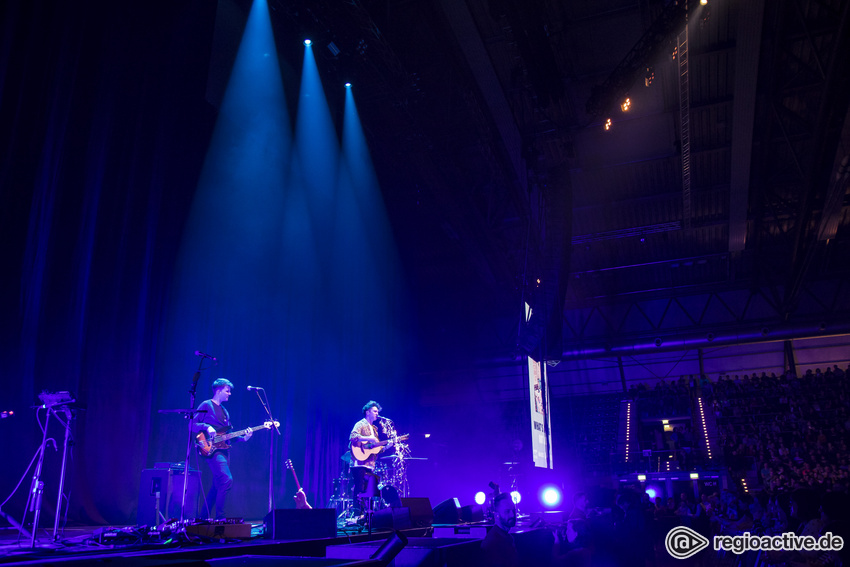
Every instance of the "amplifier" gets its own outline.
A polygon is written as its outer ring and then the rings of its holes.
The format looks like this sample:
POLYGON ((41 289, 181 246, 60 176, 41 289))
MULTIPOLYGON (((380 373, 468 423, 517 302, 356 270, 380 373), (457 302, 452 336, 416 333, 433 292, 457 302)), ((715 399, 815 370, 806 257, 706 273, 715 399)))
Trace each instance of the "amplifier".
MULTIPOLYGON (((180 518, 183 490, 183 470, 177 471, 169 469, 144 469, 141 475, 137 516, 137 525, 146 525, 153 526, 173 518, 180 518)), ((199 513, 199 502, 201 498, 201 477, 199 471, 191 471, 188 481, 186 500, 185 518, 190 518, 207 515, 199 513)))

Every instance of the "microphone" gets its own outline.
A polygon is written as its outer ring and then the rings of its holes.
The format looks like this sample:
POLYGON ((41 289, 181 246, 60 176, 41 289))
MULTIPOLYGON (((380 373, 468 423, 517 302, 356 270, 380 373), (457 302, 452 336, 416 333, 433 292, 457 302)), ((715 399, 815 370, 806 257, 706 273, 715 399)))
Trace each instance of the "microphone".
POLYGON ((202 352, 203 351, 196 350, 194 354, 197 356, 204 358, 210 359, 216 362, 217 358, 207 354, 202 352))
POLYGON ((394 421, 389 418, 388 417, 379 415, 378 418, 379 419, 388 421, 392 423, 394 421))
POLYGON ((249 386, 251 385, 247 386, 247 391, 264 390, 264 388, 255 386, 249 386))

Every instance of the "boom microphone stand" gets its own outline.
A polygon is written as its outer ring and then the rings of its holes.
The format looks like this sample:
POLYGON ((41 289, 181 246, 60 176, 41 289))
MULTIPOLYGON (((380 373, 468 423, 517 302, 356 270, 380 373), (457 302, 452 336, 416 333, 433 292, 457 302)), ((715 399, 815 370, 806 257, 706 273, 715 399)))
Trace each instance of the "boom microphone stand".
MULTIPOLYGON (((181 509, 180 526, 184 526, 186 500, 188 483, 190 472, 190 456, 193 443, 194 434, 194 416, 196 412, 192 411, 187 417, 189 421, 188 428, 188 436, 186 452, 184 464, 184 474, 181 504, 181 509)), ((188 391, 190 395, 190 406, 194 411, 195 406, 196 388, 199 381, 203 363, 206 356, 202 356, 199 365, 198 370, 194 373, 190 390, 188 391)))
MULTIPOLYGON (((273 482, 274 474, 274 435, 270 435, 269 464, 269 514, 274 510, 274 486, 273 482)), ((273 425, 275 431, 281 436, 281 433, 277 424, 273 417, 265 390, 260 387, 254 387, 248 386, 249 390, 253 389, 257 394, 258 398, 266 412, 269 420, 273 425), (262 397, 260 394, 261 390, 263 393, 262 397)))

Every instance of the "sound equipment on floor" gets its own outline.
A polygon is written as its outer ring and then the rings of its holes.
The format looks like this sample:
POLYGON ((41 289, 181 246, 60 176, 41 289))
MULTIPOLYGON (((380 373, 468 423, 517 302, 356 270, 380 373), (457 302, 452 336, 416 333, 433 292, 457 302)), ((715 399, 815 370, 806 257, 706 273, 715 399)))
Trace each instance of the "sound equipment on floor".
POLYGON ((412 526, 410 509, 406 507, 391 507, 378 510, 373 513, 372 526, 372 530, 381 530, 390 529, 399 530, 410 529, 412 526))
POLYGON ((451 498, 442 502, 435 507, 433 511, 433 524, 456 524, 460 523, 460 505, 457 498, 451 498))
POLYGON ((185 529, 188 534, 212 539, 250 539, 251 535, 252 525, 240 519, 233 519, 206 521, 196 521, 192 524, 186 526, 185 529))
POLYGON ((470 523, 479 522, 484 521, 485 515, 483 506, 475 504, 460 507, 460 518, 463 523, 470 523))
POLYGON ((266 539, 283 540, 294 540, 336 537, 337 532, 336 515, 336 510, 332 508, 317 508, 313 509, 276 509, 266 515, 264 520, 266 528, 265 535, 266 539))
MULTIPOLYGON (((180 518, 184 477, 183 463, 176 464, 170 463, 156 463, 159 468, 149 469, 144 469, 141 474, 137 516, 137 525, 144 525, 155 526, 173 518, 180 518)), ((188 518, 207 515, 199 512, 202 508, 201 499, 201 478, 200 471, 192 469, 189 474, 186 499, 187 503, 186 516, 188 518)))
POLYGON ((402 506, 409 509, 410 516, 412 527, 416 528, 427 527, 433 525, 434 516, 429 497, 406 497, 401 499, 402 506))

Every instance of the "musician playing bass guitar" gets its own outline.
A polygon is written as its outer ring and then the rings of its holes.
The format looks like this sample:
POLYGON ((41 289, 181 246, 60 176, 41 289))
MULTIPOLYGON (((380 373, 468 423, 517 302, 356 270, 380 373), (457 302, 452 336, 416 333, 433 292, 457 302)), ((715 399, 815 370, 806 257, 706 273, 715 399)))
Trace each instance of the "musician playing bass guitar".
MULTIPOLYGON (((197 414, 195 420, 195 432, 199 434, 204 433, 212 440, 217 433, 224 433, 231 428, 230 418, 229 414, 222 404, 228 400, 232 393, 233 383, 224 378, 219 378, 212 383, 213 397, 201 403, 197 409, 206 411, 197 414)), ((206 500, 208 508, 212 514, 215 507, 215 519, 226 519, 225 507, 227 494, 231 489, 233 482, 230 466, 230 459, 229 446, 215 451, 205 458, 213 476, 213 482, 206 500)), ((252 435, 253 430, 249 427, 243 436, 236 437, 246 442, 252 435)))

